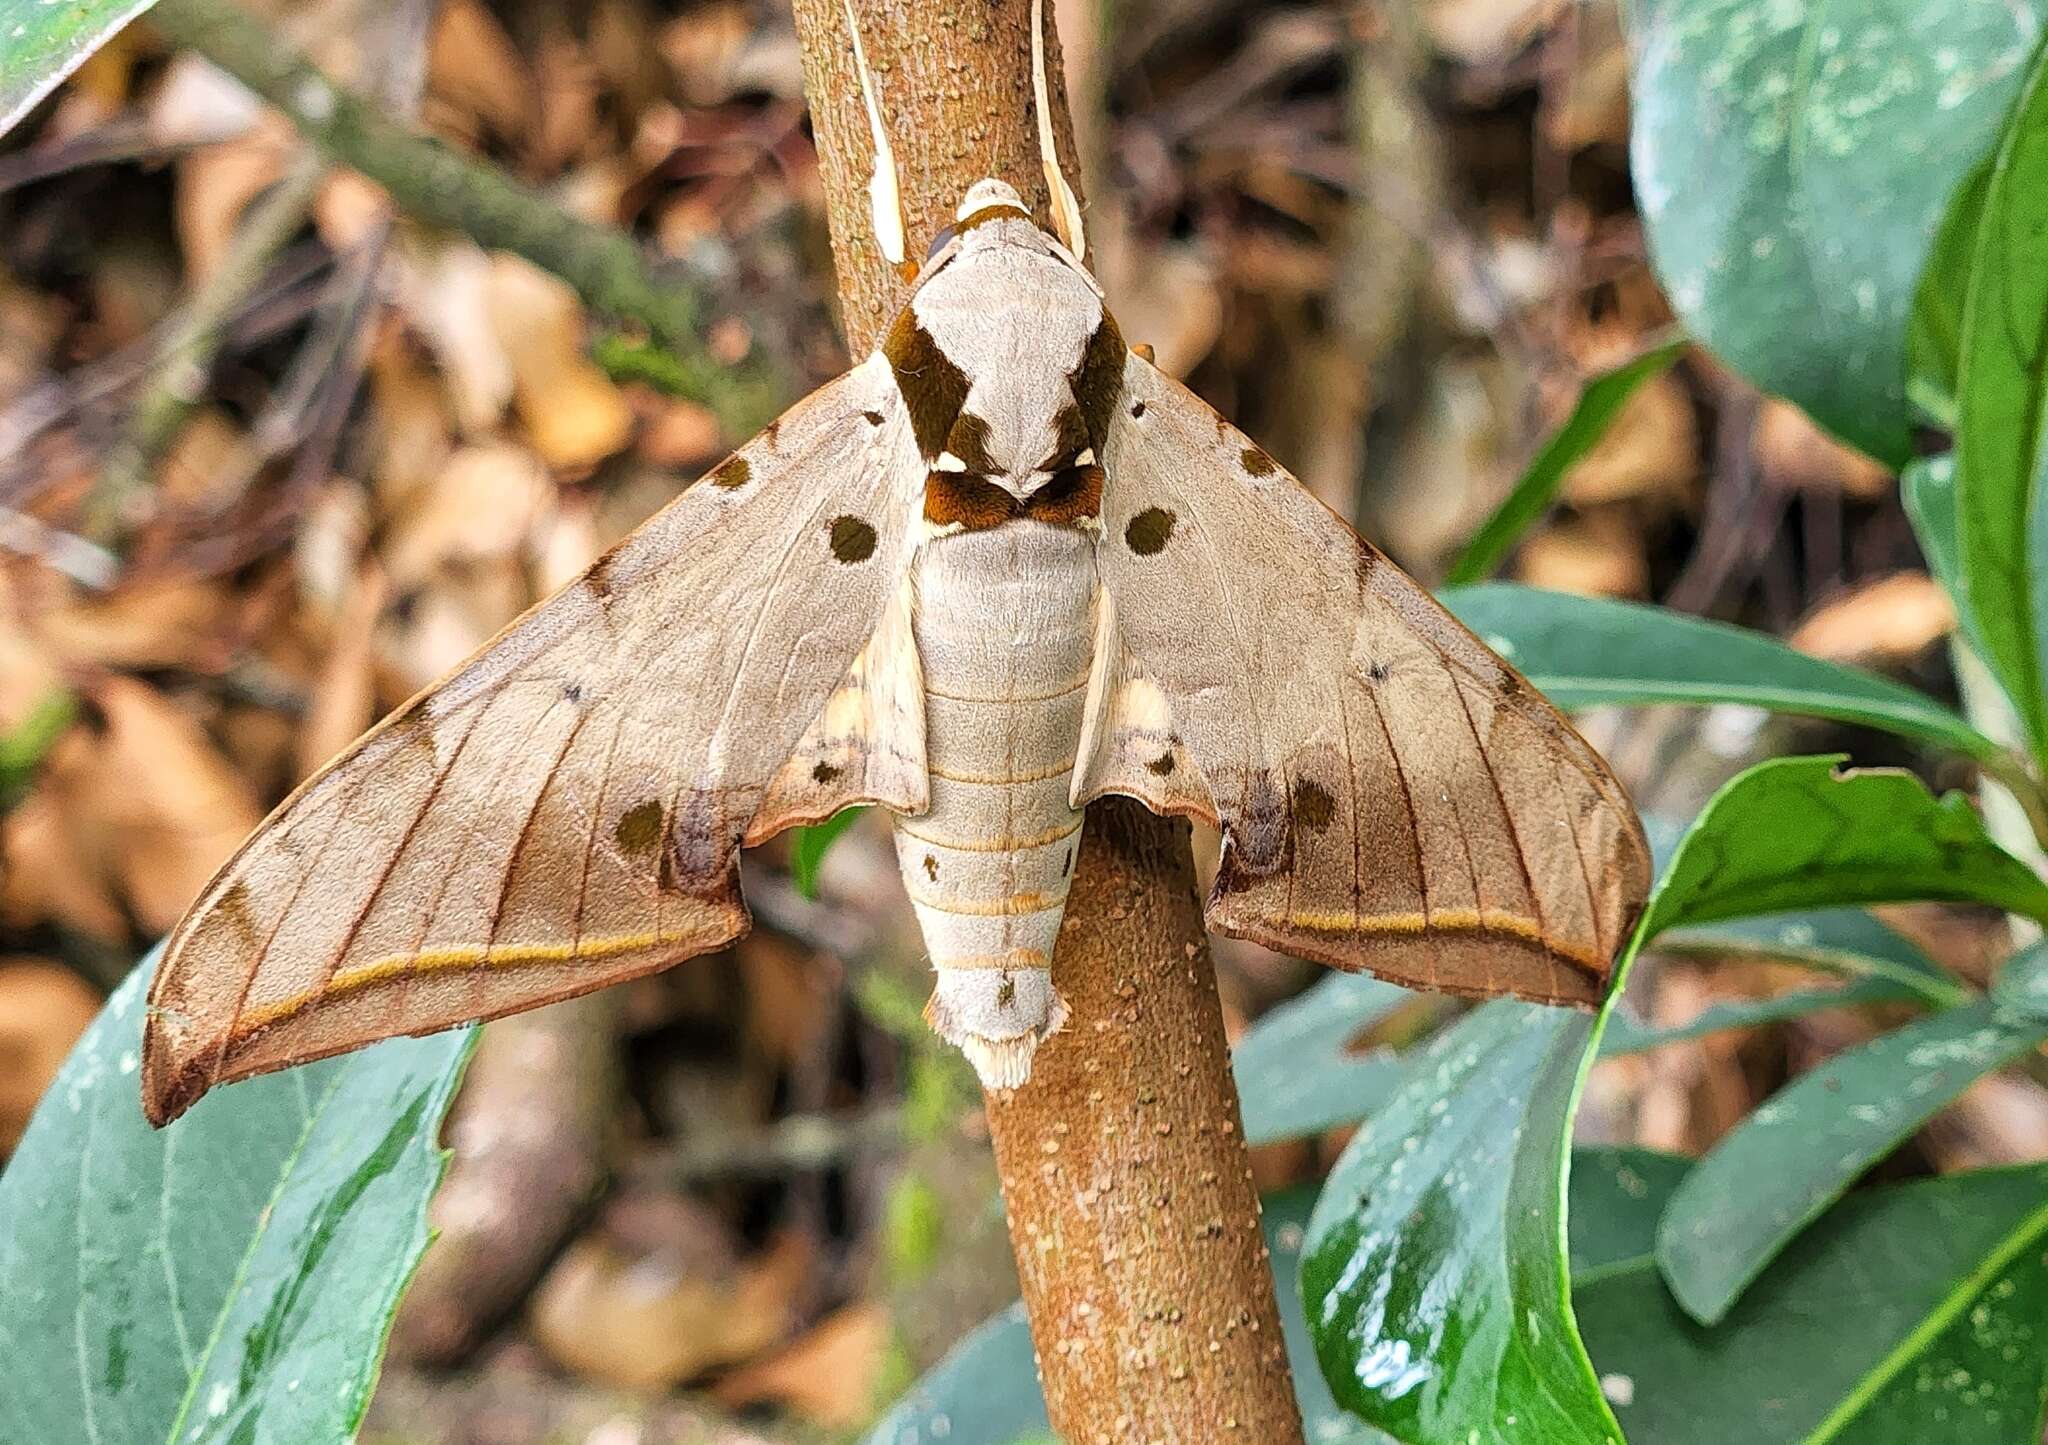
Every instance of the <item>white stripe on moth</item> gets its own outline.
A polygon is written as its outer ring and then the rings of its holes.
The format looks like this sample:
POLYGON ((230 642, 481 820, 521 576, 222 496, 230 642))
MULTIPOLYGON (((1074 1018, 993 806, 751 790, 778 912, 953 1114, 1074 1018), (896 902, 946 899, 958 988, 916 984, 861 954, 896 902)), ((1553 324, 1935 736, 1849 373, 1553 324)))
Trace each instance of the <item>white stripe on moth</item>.
POLYGON ((852 0, 842 0, 853 45, 857 75, 870 125, 876 165, 868 187, 871 206, 871 220, 879 247, 885 259, 892 265, 901 265, 906 257, 905 225, 894 155, 883 124, 876 87, 864 53, 852 0))
POLYGON ((926 1009, 926 1018, 936 1033, 963 1051, 986 1089, 1015 1089, 1030 1076, 1032 1056, 1040 1044, 1063 1027, 1070 1013, 1046 969, 952 969, 940 964, 935 989, 926 1009))
POLYGON ((1034 96, 1039 148, 1051 202, 1051 212, 1058 233, 1077 263, 1085 259, 1085 240, 1077 199, 1060 169, 1052 124, 1045 54, 1043 0, 1032 0, 1032 52, 1034 96))

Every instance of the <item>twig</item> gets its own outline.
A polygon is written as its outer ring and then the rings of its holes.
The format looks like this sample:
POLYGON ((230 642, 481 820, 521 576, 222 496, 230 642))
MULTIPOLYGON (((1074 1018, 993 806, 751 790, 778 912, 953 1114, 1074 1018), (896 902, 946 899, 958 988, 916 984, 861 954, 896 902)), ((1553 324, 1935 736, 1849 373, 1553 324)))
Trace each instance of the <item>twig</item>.
MULTIPOLYGON (((1298 1445, 1302 1437, 1195 886, 1186 823, 1162 821, 1126 799, 1091 804, 1053 969, 1074 1016, 1039 1052, 1030 1083, 989 1103, 989 1123, 1052 1426, 1068 1441, 1223 1440, 1298 1445)), ((1048 220, 1030 100, 1029 0, 989 0, 964 24, 956 8, 910 0, 859 0, 855 8, 900 163, 911 255, 919 255, 972 182, 988 174, 1010 182, 1048 220)), ((868 218, 869 141, 840 0, 797 0, 795 9, 850 346, 864 352, 905 299, 908 285, 881 257, 868 218)), ((1053 118, 1067 177, 1078 177, 1064 94, 1055 87, 1053 118)))
POLYGON ((672 1149, 650 1152, 629 1166, 629 1174, 677 1189, 732 1179, 769 1178, 834 1168, 860 1155, 898 1149, 905 1143, 903 1110, 885 1107, 847 1117, 819 1114, 792 1114, 766 1129, 689 1140, 672 1149))
POLYGON ((284 113, 315 146, 382 186, 404 212, 422 221, 461 232, 485 247, 515 252, 563 278, 595 310, 641 325, 672 354, 690 387, 714 395, 729 370, 707 356, 698 338, 703 308, 695 291, 676 274, 658 274, 636 242, 622 230, 576 218, 547 196, 489 164, 460 154, 438 140, 393 123, 365 98, 331 80, 295 49, 229 0, 164 0, 151 14, 151 22, 171 40, 199 52, 284 113))
POLYGON ((85 503, 83 532, 95 541, 112 547, 134 528, 136 507, 148 490, 157 463, 197 408, 231 320, 263 281, 272 261, 303 225, 326 169, 317 154, 308 150, 295 157, 282 178, 250 207, 226 254, 161 340, 153 382, 136 402, 121 436, 107 459, 85 503))

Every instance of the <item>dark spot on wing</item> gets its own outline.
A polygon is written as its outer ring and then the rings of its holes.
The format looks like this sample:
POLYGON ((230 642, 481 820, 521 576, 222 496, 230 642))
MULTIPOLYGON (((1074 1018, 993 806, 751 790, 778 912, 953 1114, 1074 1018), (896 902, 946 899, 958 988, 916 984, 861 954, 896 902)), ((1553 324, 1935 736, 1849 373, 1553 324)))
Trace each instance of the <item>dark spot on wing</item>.
POLYGON ((1140 512, 1130 520, 1125 529, 1125 542, 1133 553, 1143 556, 1155 555, 1165 547, 1172 533, 1176 518, 1173 512, 1152 506, 1140 512))
POLYGON ((819 761, 812 770, 812 779, 819 784, 829 784, 841 777, 842 771, 839 767, 824 761, 819 761))
POLYGON ((1292 808, 1294 820, 1298 825, 1316 833, 1324 832, 1334 819, 1336 808, 1334 796, 1314 779, 1302 778, 1296 781, 1293 791, 1292 808))
POLYGON ((881 347, 892 367, 898 387, 906 405, 921 454, 930 462, 945 449, 946 439, 959 416, 969 389, 969 379, 943 352, 919 322, 912 307, 907 306, 898 314, 881 347))
POLYGON ((939 876, 937 861, 933 854, 927 853, 922 860, 923 866, 930 881, 936 882, 939 876))
POLYGON ((1109 312, 1104 309, 1099 326, 1090 339, 1077 366, 1068 376, 1069 387, 1079 408, 1087 437, 1101 455, 1106 447, 1109 422, 1120 399, 1128 350, 1109 312))
POLYGON ((1156 776, 1165 777, 1173 773, 1176 767, 1176 760, 1174 754, 1169 750, 1147 764, 1148 771, 1156 776))
POLYGON ((1075 850, 1070 848, 1063 863, 1062 876, 1066 877, 1070 875, 1075 856, 1075 850))
POLYGON ((583 695, 583 691, 579 683, 570 682, 563 685, 563 697, 572 704, 581 702, 583 695))
POLYGON ((620 818, 614 830, 614 839, 621 852, 632 858, 647 853, 659 843, 664 831, 664 809, 658 799, 648 799, 624 813, 620 818))
POLYGON ((1284 869, 1291 860, 1292 830, 1289 824, 1290 800, 1266 769, 1261 768, 1248 779, 1244 802, 1236 818, 1230 820, 1229 831, 1236 846, 1233 851, 1244 869, 1254 876, 1267 876, 1284 869))
POLYGON ((708 479, 716 486, 730 491, 743 486, 751 479, 751 464, 743 457, 734 455, 712 472, 708 479))
POLYGON ((962 411, 957 416, 947 435, 945 450, 961 461, 968 473, 985 477, 1001 469, 988 450, 990 427, 984 418, 962 411))
POLYGON ((1133 419, 1138 419, 1144 416, 1146 409, 1146 405, 1143 401, 1139 401, 1132 404, 1128 412, 1133 419))
POLYGON ((1279 468, 1272 458, 1256 446, 1248 446, 1242 451, 1240 460, 1247 473, 1255 478, 1269 476, 1279 468))
POLYGON ((1366 675, 1370 682, 1377 684, 1385 682, 1390 677, 1390 668, 1385 662, 1376 660, 1367 665, 1366 675))
POLYGON ((879 427, 883 424, 885 418, 881 412, 866 409, 862 414, 863 418, 872 426, 879 427))
POLYGON ((873 526, 863 519, 849 515, 842 515, 829 523, 829 539, 832 553, 840 562, 850 564, 865 561, 873 555, 877 542, 877 535, 873 526))

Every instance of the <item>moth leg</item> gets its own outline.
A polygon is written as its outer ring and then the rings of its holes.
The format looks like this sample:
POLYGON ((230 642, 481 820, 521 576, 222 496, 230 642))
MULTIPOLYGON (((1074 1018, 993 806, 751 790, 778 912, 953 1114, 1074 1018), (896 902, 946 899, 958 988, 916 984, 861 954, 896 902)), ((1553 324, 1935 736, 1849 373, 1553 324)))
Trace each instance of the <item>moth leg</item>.
POLYGON ((1046 24, 1043 13, 1043 0, 1032 0, 1032 57, 1035 112, 1041 161, 1051 201, 1052 218, 1059 238, 1077 261, 1085 260, 1085 239, 1078 201, 1060 167, 1053 130, 1045 49, 1046 24))
POLYGON ((906 258, 906 229, 898 172, 881 113, 876 84, 864 52, 852 0, 842 0, 854 52, 855 66, 870 126, 875 166, 868 186, 873 230, 883 257, 911 280, 919 268, 906 258))

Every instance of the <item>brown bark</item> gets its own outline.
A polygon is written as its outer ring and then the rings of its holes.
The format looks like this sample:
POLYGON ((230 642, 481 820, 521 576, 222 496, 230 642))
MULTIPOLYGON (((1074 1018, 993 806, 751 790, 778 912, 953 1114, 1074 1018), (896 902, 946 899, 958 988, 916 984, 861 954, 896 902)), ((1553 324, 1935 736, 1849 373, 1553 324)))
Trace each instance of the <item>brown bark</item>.
MULTIPOLYGON (((1030 1084, 988 1102, 991 1132, 1052 1426, 1070 1442, 1240 1440, 1279 1445, 1302 1440, 1194 878, 1186 823, 1161 821, 1133 802, 1112 799, 1091 807, 1053 972, 1074 1016, 1040 1051, 1030 1084)), ((964 6, 917 0, 857 0, 855 7, 903 181, 909 252, 918 259, 970 184, 988 174, 1009 182, 1047 219, 1031 106, 1029 0, 995 0, 964 6)), ((873 158, 841 0, 795 0, 797 23, 823 170, 846 329, 855 353, 866 351, 908 293, 908 283, 884 263, 873 240, 866 195, 873 158)), ((1055 87, 1054 121, 1063 157, 1074 153, 1064 94, 1055 87)))

